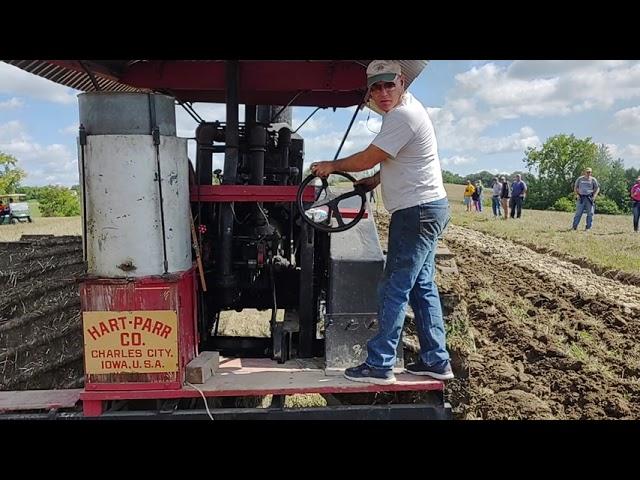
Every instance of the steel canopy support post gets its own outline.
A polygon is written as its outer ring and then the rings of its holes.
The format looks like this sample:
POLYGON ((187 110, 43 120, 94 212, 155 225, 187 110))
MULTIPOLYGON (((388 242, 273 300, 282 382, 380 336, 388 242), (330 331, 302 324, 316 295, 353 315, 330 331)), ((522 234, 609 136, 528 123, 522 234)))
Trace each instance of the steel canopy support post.
MULTIPOLYGON (((226 66, 226 116, 225 149, 223 181, 223 185, 236 185, 239 150, 238 79, 238 61, 227 61, 226 66)), ((231 289, 235 286, 235 280, 232 269, 233 265, 232 249, 233 233, 233 215, 231 203, 223 203, 221 206, 220 225, 221 243, 218 255, 219 275, 219 284, 223 289, 224 303, 230 303, 234 297, 231 289)))
POLYGON ((301 270, 299 302, 299 334, 298 357, 305 358, 313 357, 313 347, 315 336, 315 330, 314 313, 316 309, 313 283, 314 269, 314 231, 312 227, 303 222, 301 230, 300 253, 301 270))

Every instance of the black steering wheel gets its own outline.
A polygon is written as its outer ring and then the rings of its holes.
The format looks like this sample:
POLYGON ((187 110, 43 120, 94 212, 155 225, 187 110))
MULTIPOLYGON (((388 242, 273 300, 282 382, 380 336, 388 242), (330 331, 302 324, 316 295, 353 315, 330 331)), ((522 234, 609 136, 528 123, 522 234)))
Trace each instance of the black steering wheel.
MULTIPOLYGON (((367 188, 361 185, 354 185, 353 190, 340 194, 332 192, 327 178, 317 177, 314 175, 309 175, 300 185, 297 194, 297 206, 303 220, 310 225, 319 230, 325 232, 341 232, 353 227, 362 219, 365 213, 366 198, 367 188), (338 206, 339 202, 357 195, 360 199, 360 208, 356 216, 350 222, 345 223, 338 206), (315 185, 315 194, 313 202, 303 201, 303 194, 307 186, 317 178, 322 182, 321 186, 315 185), (331 226, 333 217, 337 222, 337 226, 331 226)), ((338 175, 344 177, 350 181, 355 182, 355 178, 348 174, 343 172, 334 172, 330 175, 338 175)))

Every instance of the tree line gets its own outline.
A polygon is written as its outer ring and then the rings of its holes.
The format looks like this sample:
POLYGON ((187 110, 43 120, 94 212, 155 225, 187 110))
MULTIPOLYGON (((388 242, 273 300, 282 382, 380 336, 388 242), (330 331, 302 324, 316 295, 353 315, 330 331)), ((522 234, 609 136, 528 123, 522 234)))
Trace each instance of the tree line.
POLYGON ((473 181, 480 180, 486 186, 490 186, 494 177, 504 175, 512 182, 514 175, 520 173, 528 186, 527 208, 545 210, 572 211, 576 208, 573 190, 575 180, 583 174, 585 168, 589 167, 593 168, 593 176, 598 180, 601 189, 597 199, 596 208, 599 213, 618 214, 631 212, 629 190, 640 173, 639 168, 625 168, 623 158, 614 159, 607 145, 594 143, 590 137, 580 139, 572 135, 560 134, 548 138, 540 148, 528 147, 523 161, 528 170, 497 174, 487 171, 483 171, 464 176, 443 170, 443 179, 445 183, 465 184, 469 180, 473 181))
MULTIPOLYGON (((640 173, 639 168, 625 168, 623 158, 614 159, 607 145, 594 143, 590 137, 580 139, 573 135, 559 134, 547 139, 540 148, 529 147, 524 153, 523 161, 528 171, 503 172, 498 174, 484 170, 473 174, 462 176, 446 170, 442 171, 444 183, 464 184, 469 180, 473 181, 480 180, 486 186, 490 186, 494 177, 505 175, 511 182, 516 174, 521 174, 528 187, 527 208, 546 210, 573 211, 575 207, 573 191, 574 182, 583 172, 586 167, 593 168, 593 176, 598 180, 601 190, 597 200, 597 212, 602 213, 618 214, 630 212, 629 190, 640 173)), ((23 193, 27 195, 27 200, 38 200, 42 216, 74 216, 80 214, 79 189, 78 184, 70 188, 59 186, 29 187, 20 185, 27 174, 17 166, 18 160, 13 156, 0 152, 0 194, 23 193)), ((357 178, 374 174, 374 169, 357 175, 357 178)), ((310 173, 307 167, 304 172, 303 179, 310 173)), ((335 182, 342 180, 337 176, 331 179, 335 182)))

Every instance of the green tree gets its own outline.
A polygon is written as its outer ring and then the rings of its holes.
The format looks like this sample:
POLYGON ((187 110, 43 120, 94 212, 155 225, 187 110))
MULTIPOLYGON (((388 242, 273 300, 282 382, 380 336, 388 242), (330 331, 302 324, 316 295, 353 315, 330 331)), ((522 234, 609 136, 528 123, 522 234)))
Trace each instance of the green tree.
POLYGON ((604 172, 602 178, 596 177, 601 185, 601 190, 609 199, 615 203, 621 212, 630 212, 629 197, 629 190, 631 188, 627 186, 627 180, 625 175, 625 171, 622 159, 612 160, 607 171, 604 172))
POLYGON ((586 165, 592 167, 593 171, 593 176, 603 183, 601 180, 608 179, 610 172, 611 167, 614 162, 613 158, 611 155, 607 146, 603 144, 597 145, 597 150, 596 157, 592 165, 586 165))
POLYGON ((80 215, 80 205, 78 195, 69 188, 60 186, 47 186, 41 188, 38 194, 39 206, 42 216, 47 217, 75 216, 80 215))
POLYGON ((19 186, 20 182, 26 177, 26 173, 21 169, 16 166, 18 161, 16 158, 11 155, 0 152, 0 194, 7 194, 14 193, 19 186))
POLYGON ((602 172, 603 160, 599 156, 598 148, 591 138, 578 139, 573 135, 560 134, 549 138, 540 149, 529 147, 526 151, 524 161, 530 171, 536 170, 538 174, 538 181, 536 187, 541 190, 536 198, 537 202, 536 208, 550 208, 558 198, 565 196, 573 190, 573 186, 576 178, 581 175, 584 169, 589 166, 593 167, 595 176, 597 171, 602 172))
POLYGON ((595 206, 596 213, 607 214, 612 214, 614 215, 622 213, 618 206, 614 201, 603 194, 598 196, 595 206))
POLYGON ((465 185, 467 180, 471 180, 474 184, 478 180, 482 180, 482 185, 486 187, 492 185, 492 181, 497 175, 488 171, 484 170, 464 177, 463 182, 465 185))
POLYGON ((572 212, 576 210, 575 200, 572 194, 571 196, 563 197, 559 198, 550 209, 552 210, 566 212, 572 212))
POLYGON ((625 170, 625 177, 629 186, 629 188, 634 184, 637 177, 640 176, 640 168, 634 168, 632 167, 625 170))
POLYGON ((40 188, 43 188, 41 187, 21 186, 16 188, 16 193, 21 193, 26 195, 26 200, 37 200, 38 193, 40 188))
POLYGON ((442 170, 442 175, 443 181, 444 183, 453 184, 465 184, 466 182, 464 178, 457 174, 449 171, 447 170, 442 170))
MULTIPOLYGON (((558 198, 552 196, 547 188, 545 188, 543 181, 532 174, 521 174, 523 179, 527 185, 527 194, 525 202, 527 208, 532 209, 554 209, 553 206, 558 198)), ((515 174, 508 178, 510 183, 515 175, 515 174)))

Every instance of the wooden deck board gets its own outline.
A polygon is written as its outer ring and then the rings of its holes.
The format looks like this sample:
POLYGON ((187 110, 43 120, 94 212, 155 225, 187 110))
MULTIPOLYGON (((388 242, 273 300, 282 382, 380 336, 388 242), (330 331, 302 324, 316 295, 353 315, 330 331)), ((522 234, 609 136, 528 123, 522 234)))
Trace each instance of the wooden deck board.
POLYGON ((23 410, 30 410, 45 409, 47 410, 65 408, 72 408, 79 401, 82 389, 67 389, 63 390, 39 390, 17 391, 0 391, 0 412, 5 412, 23 410))

